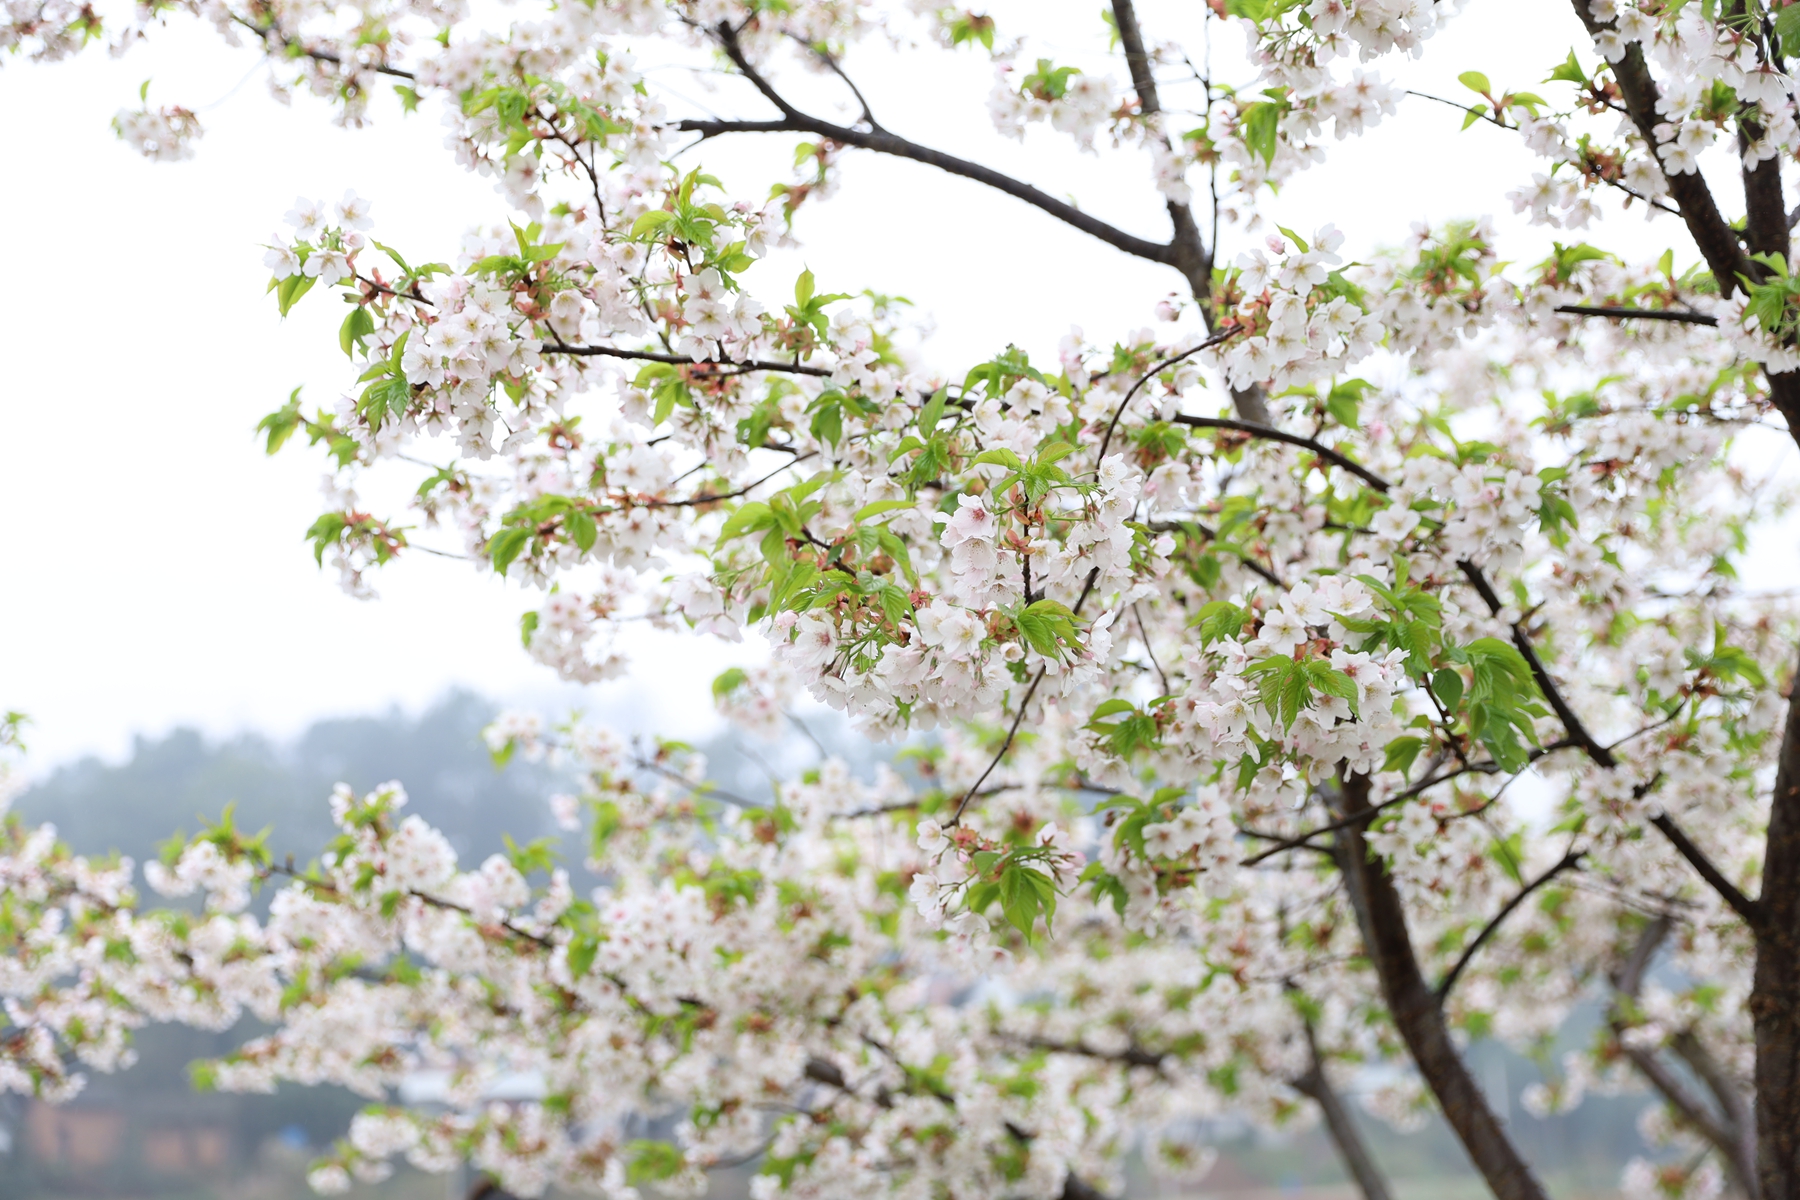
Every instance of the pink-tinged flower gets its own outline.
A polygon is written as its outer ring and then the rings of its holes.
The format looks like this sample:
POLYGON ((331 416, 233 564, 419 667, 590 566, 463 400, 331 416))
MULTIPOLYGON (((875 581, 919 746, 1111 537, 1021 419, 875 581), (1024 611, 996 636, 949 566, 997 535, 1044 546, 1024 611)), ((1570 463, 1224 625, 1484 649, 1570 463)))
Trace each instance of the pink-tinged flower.
POLYGON ((1307 626, 1298 615, 1285 608, 1277 608, 1265 618, 1259 636, 1270 648, 1271 652, 1283 655, 1292 655, 1309 637, 1307 626))
POLYGON ((966 495, 959 496, 959 508, 948 519, 942 541, 946 547, 954 547, 972 539, 993 540, 998 534, 998 519, 989 511, 985 497, 966 495))

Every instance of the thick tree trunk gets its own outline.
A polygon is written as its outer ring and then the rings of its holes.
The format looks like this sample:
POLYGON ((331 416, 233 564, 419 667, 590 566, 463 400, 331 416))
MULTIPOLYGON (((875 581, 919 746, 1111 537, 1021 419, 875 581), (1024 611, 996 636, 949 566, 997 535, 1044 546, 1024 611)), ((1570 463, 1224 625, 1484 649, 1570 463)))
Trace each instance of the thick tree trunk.
MULTIPOLYGON (((1519 1153, 1457 1052, 1433 990, 1425 981, 1415 953, 1400 896, 1382 862, 1371 859, 1361 823, 1349 825, 1338 835, 1337 861, 1361 923, 1366 952, 1377 973, 1389 1012, 1423 1077, 1476 1168, 1498 1200, 1547 1200, 1547 1193, 1519 1153)), ((1344 817, 1370 812, 1369 781, 1365 776, 1350 776, 1343 783, 1338 803, 1344 817)))
POLYGON ((1768 827, 1759 910, 1756 963, 1750 1002, 1756 1053, 1755 1069, 1757 1153, 1761 1200, 1800 1200, 1800 703, 1800 679, 1796 680, 1796 697, 1790 699, 1768 827))

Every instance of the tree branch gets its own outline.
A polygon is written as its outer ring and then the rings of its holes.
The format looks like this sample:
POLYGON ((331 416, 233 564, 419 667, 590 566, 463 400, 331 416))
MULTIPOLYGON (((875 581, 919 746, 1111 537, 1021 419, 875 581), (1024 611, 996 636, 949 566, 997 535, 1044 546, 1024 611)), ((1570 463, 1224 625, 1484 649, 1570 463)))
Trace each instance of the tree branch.
POLYGON ((1740 1189, 1751 1200, 1758 1197, 1754 1117, 1736 1081, 1731 1079, 1717 1059, 1690 1028, 1676 1033, 1670 1043, 1671 1049, 1684 1061, 1710 1092, 1722 1115, 1726 1132, 1730 1135, 1729 1144, 1719 1147, 1740 1189))
POLYGON ((1588 306, 1582 305, 1562 305, 1553 310, 1560 314, 1618 319, 1636 319, 1693 324, 1711 327, 1715 327, 1720 323, 1715 316, 1675 309, 1646 309, 1629 307, 1588 306))
POLYGON ((1655 1049, 1631 1043, 1625 1036, 1629 1026, 1624 1004, 1636 1004, 1647 969, 1674 925, 1668 914, 1659 915, 1646 925, 1625 961, 1609 974, 1617 996, 1609 1007, 1608 1026, 1623 1054, 1689 1127, 1719 1150, 1740 1191, 1752 1200, 1756 1197, 1754 1172, 1744 1173, 1742 1139, 1710 1112, 1704 1102, 1663 1062, 1655 1049))
MULTIPOLYGON (((257 35, 267 46, 272 42, 283 50, 290 50, 312 60, 337 66, 341 71, 347 66, 339 54, 311 48, 288 35, 273 23, 266 26, 258 25, 234 13, 230 15, 230 20, 257 35)), ((350 63, 347 68, 352 71, 365 70, 410 81, 416 81, 416 75, 412 72, 382 64, 369 65, 350 63)))
POLYGON ((625 360, 654 362, 700 368, 717 368, 716 374, 726 375, 765 371, 829 378, 833 371, 826 368, 768 360, 747 360, 739 364, 726 360, 695 360, 688 356, 604 346, 574 346, 557 341, 543 347, 543 352, 583 357, 605 357, 625 360))
POLYGON ((1760 932, 1764 925, 1764 916, 1757 902, 1750 899, 1727 878, 1710 859, 1687 835, 1667 813, 1659 813, 1650 821, 1695 870, 1753 930, 1760 932))
POLYGON ((1748 1006, 1753 1023, 1755 1054, 1755 1115, 1759 1186, 1764 1200, 1785 1200, 1800 1189, 1800 702, 1800 675, 1791 685, 1765 839, 1761 893, 1756 905, 1764 920, 1758 931, 1753 984, 1748 1006))
MULTIPOLYGON (((1486 106, 1467 105, 1455 100, 1429 93, 1408 89, 1406 95, 1425 99, 1454 108, 1504 130, 1518 132, 1521 126, 1508 123, 1497 115, 1486 111, 1486 106)), ((1601 175, 1598 181, 1648 205, 1653 208, 1672 215, 1680 215, 1677 208, 1661 200, 1651 197, 1618 179, 1601 175)), ((1615 112, 1621 111, 1616 104, 1606 105, 1615 112)))
POLYGON ((1173 265, 1169 246, 1130 234, 1036 188, 983 165, 925 147, 889 132, 861 131, 802 114, 794 117, 767 121, 744 121, 713 119, 682 119, 676 127, 681 131, 699 133, 703 139, 733 133, 778 132, 811 134, 850 146, 919 162, 982 184, 1026 202, 1077 229, 1130 254, 1154 262, 1173 265))
POLYGON ((1236 326, 1213 334, 1189 349, 1165 358, 1150 367, 1133 383, 1117 406, 1104 435, 1095 459, 1096 463, 1104 459, 1114 433, 1126 408, 1141 388, 1159 372, 1223 342, 1238 332, 1236 326))
POLYGON ((1587 852, 1571 849, 1557 862, 1519 890, 1481 930, 1473 941, 1467 946, 1435 990, 1436 999, 1440 1007, 1445 1004, 1456 983, 1475 956, 1501 925, 1531 894, 1562 872, 1577 865, 1587 852))
MULTIPOLYGON (((854 1091, 840 1068, 825 1059, 814 1057, 808 1059, 804 1069, 804 1077, 848 1093, 854 1091)), ((1071 1172, 1066 1175, 1060 1200, 1107 1200, 1106 1194, 1071 1172)), ((873 1102, 883 1109, 891 1109, 894 1105, 893 1094, 883 1087, 872 1098, 873 1102)), ((1033 1135, 1007 1122, 1008 1132, 1017 1139, 1028 1142, 1033 1140, 1033 1135)), ((949 1093, 934 1090, 932 1094, 950 1108, 956 1108, 956 1098, 949 1093)), ((866 1039, 879 1051, 892 1058, 887 1048, 870 1039, 866 1039)))
MULTIPOLYGON (((1723 294, 1728 297, 1743 286, 1739 278, 1760 279, 1763 271, 1744 252, 1732 228, 1721 213, 1700 172, 1677 174, 1662 170, 1669 193, 1723 294)), ((1631 42, 1622 58, 1610 65, 1628 113, 1654 162, 1662 169, 1655 128, 1663 119, 1656 109, 1660 94, 1639 45, 1631 42)), ((1586 0, 1572 0, 1575 12, 1591 36, 1616 24, 1597 22, 1586 0)))
POLYGON ((1334 1145, 1365 1200, 1389 1200, 1390 1196, 1385 1179, 1347 1108, 1326 1075, 1310 1020, 1304 1027, 1309 1050, 1309 1069, 1292 1083, 1295 1089, 1314 1101, 1319 1107, 1334 1145))
POLYGON ((1691 1092, 1683 1081, 1651 1049, 1631 1045, 1620 1035, 1620 1027, 1614 1027, 1621 1049, 1627 1058, 1651 1084, 1656 1091, 1679 1115, 1681 1120, 1723 1153, 1728 1163, 1735 1162, 1732 1136, 1707 1109, 1703 1101, 1691 1092))
MULTIPOLYGON (((1513 644, 1525 660, 1538 685, 1563 725, 1568 736, 1599 766, 1610 769, 1618 765, 1615 756, 1587 730, 1561 693, 1558 685, 1538 655, 1530 638, 1521 624, 1515 621, 1511 627, 1513 644)), ((1497 616, 1504 605, 1478 565, 1467 559, 1458 561, 1458 566, 1489 609, 1491 615, 1497 616)))
MULTIPOLYGON (((1217 319, 1210 303, 1213 265, 1217 246, 1207 247, 1189 204, 1165 200, 1173 231, 1170 247, 1173 264, 1185 277, 1209 333, 1216 332, 1217 319)), ((1152 119, 1161 115, 1160 101, 1149 57, 1132 0, 1111 0, 1111 10, 1142 115, 1152 119)), ((1245 389, 1231 389, 1234 407, 1242 419, 1266 426, 1270 421, 1265 392, 1259 384, 1245 389)), ((1214 242, 1218 238, 1216 193, 1214 197, 1214 242)), ((1157 134, 1166 148, 1169 144, 1167 132, 1158 128, 1157 134)), ((1207 85, 1210 104, 1211 84, 1207 85)))
MULTIPOLYGON (((1195 299, 1203 302, 1210 295, 1212 256, 1205 245, 1190 206, 1167 199, 1166 206, 1172 223, 1171 262, 1187 279, 1195 299)), ((1141 113, 1146 118, 1157 118, 1161 112, 1155 81, 1132 0, 1111 0, 1111 7, 1141 113)), ((1168 137, 1159 131, 1165 146, 1168 137)))
POLYGON ((1346 815, 1292 837, 1280 839, 1277 844, 1239 861, 1239 865, 1245 867, 1254 866, 1275 855, 1289 850, 1303 847, 1312 848, 1309 843, 1321 835, 1354 826, 1363 826, 1387 809, 1414 797, 1433 787, 1461 776, 1479 768, 1466 766, 1438 775, 1432 776, 1378 803, 1364 806, 1346 815))
POLYGON ((684 119, 677 124, 678 130, 700 134, 703 139, 734 133, 765 132, 807 133, 847 145, 931 165, 950 174, 966 178, 1015 197, 1104 242, 1137 257, 1179 268, 1173 247, 1122 231, 1035 187, 977 163, 932 149, 880 129, 858 130, 803 113, 788 102, 750 63, 732 27, 722 24, 712 30, 731 63, 783 114, 778 120, 748 121, 709 119, 684 119))
MULTIPOLYGON (((1513 643, 1527 663, 1538 685, 1563 725, 1569 739, 1582 749, 1595 764, 1606 769, 1614 769, 1619 763, 1610 748, 1596 739, 1575 714, 1540 658, 1522 625, 1514 623, 1511 629, 1513 643)), ((1702 877, 1754 930, 1759 930, 1763 922, 1757 903, 1748 899, 1686 835, 1665 812, 1652 818, 1651 822, 1702 877)), ((1467 559, 1457 564, 1493 614, 1498 615, 1502 605, 1492 586, 1478 566, 1467 559)), ((1638 798, 1647 792, 1650 784, 1642 784, 1635 790, 1638 798)))
POLYGON ((886 132, 884 128, 874 116, 869 103, 855 83, 844 70, 835 57, 820 45, 807 42, 796 34, 790 32, 789 36, 807 47, 852 93, 860 108, 862 121, 866 123, 871 130, 877 132, 886 132))
MULTIPOLYGON (((1217 540, 1218 532, 1200 521, 1191 520, 1165 520, 1148 522, 1148 528, 1153 532, 1174 532, 1197 533, 1209 541, 1217 540)), ((1249 570, 1272 585, 1278 587, 1285 587, 1283 580, 1269 567, 1228 544, 1224 549, 1235 551, 1237 559, 1249 570)))
MULTIPOLYGON (((1356 913, 1367 956, 1378 977, 1387 1009, 1422 1075, 1471 1160, 1497 1200, 1547 1200, 1547 1194, 1497 1118, 1454 1045, 1443 1012, 1420 970, 1402 899, 1380 856, 1372 854, 1359 825, 1350 825, 1337 842, 1338 867, 1356 913)), ((1349 774, 1341 782, 1338 805, 1344 817, 1369 812, 1369 777, 1349 774)))
POLYGON ((1042 1037, 1030 1037, 1019 1039, 1025 1046, 1035 1049, 1133 1066, 1160 1069, 1167 1055, 1146 1049, 1134 1043, 1119 1051, 1101 1051, 1079 1043, 1070 1043, 1042 1037))
POLYGON ((1169 419, 1174 423, 1201 429, 1221 429, 1244 433, 1256 438, 1280 442, 1309 450, 1325 461, 1344 469, 1359 477, 1377 490, 1385 493, 1392 486, 1385 479, 1340 452, 1322 444, 1315 439, 1285 431, 1262 423, 1225 418, 1212 418, 1178 414, 1169 419))
POLYGON ((970 800, 976 796, 983 784, 999 764, 1014 742, 1031 700, 1047 673, 1045 668, 1040 668, 1032 680, 1020 703, 1019 708, 1005 739, 980 777, 962 796, 948 825, 958 824, 970 800))

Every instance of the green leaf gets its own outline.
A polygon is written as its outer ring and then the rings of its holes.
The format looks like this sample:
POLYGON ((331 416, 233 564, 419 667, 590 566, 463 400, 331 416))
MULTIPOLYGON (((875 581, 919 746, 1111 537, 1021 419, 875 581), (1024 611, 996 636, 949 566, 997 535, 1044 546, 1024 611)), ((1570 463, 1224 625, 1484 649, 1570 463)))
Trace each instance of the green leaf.
POLYGON ((1074 614, 1065 606, 1058 602, 1046 599, 1037 601, 1021 610, 1015 616, 1015 622, 1028 643, 1046 658, 1057 658, 1065 647, 1073 651, 1079 648, 1079 636, 1074 623, 1074 614))
POLYGON ((657 395, 657 400, 652 419, 652 426, 661 425, 672 413, 677 401, 678 393, 676 389, 671 387, 658 388, 657 395))
POLYGON ((768 527, 774 523, 774 513, 768 504, 760 501, 749 501, 739 507, 726 521, 719 534, 719 542, 723 543, 741 535, 768 527))
POLYGON ((795 297, 797 306, 805 310, 815 293, 815 278, 813 272, 807 267, 798 278, 795 287, 795 297))
POLYGON ((567 954, 568 965, 571 976, 580 980, 589 973, 596 958, 600 944, 598 938, 588 934, 580 934, 570 941, 567 954))
POLYGON ((1401 736, 1390 741, 1386 748, 1382 771, 1394 771, 1404 776, 1409 773, 1414 762, 1425 744, 1422 738, 1411 736, 1401 736))
POLYGON ((291 309, 313 286, 317 277, 296 273, 280 280, 276 287, 279 311, 281 316, 286 317, 291 309))
POLYGON ((1100 718, 1119 713, 1136 711, 1136 706, 1126 699, 1114 697, 1101 703, 1093 712, 1089 724, 1090 729, 1100 718))
POLYGON ((1458 81, 1471 90, 1484 95, 1491 94, 1492 86, 1487 76, 1479 71, 1468 71, 1458 75, 1458 81))
POLYGON ((1352 429, 1359 428, 1359 407, 1363 394, 1374 386, 1362 378, 1353 378, 1333 385, 1326 397, 1325 405, 1327 413, 1342 426, 1352 429))
POLYGON ((947 402, 947 389, 939 388, 922 409, 917 424, 922 433, 928 437, 933 433, 945 410, 947 402))
POLYGON ((576 509, 569 512, 564 519, 565 528, 580 550, 584 552, 592 549, 597 539, 597 529, 595 519, 585 511, 576 509))
MULTIPOLYGON (((1563 81, 1583 85, 1588 82, 1588 78, 1580 66, 1574 51, 1571 49, 1566 60, 1557 66, 1548 77, 1546 81, 1563 81)), ((1776 23, 1779 31, 1779 17, 1776 23)))
POLYGON ((1431 682, 1432 691, 1448 713, 1455 714, 1459 709, 1464 689, 1461 675, 1453 669, 1443 667, 1433 674, 1431 682))
POLYGON ((1280 119, 1286 107, 1285 103, 1264 101, 1252 104, 1243 110, 1240 120, 1240 130, 1246 145, 1251 151, 1263 158, 1266 164, 1271 164, 1277 151, 1280 119))
POLYGON ((1781 45, 1781 53, 1786 56, 1800 56, 1800 8, 1790 3, 1777 12, 1774 19, 1775 31, 1781 45))
POLYGON ((660 231, 676 220, 674 213, 663 210, 654 210, 643 214, 634 221, 631 231, 631 238, 641 238, 648 234, 660 231))
POLYGON ((873 502, 858 509, 853 515, 853 522, 860 523, 870 517, 893 511, 913 508, 914 501, 894 499, 873 502))
POLYGON ((628 1163, 626 1174, 627 1182, 633 1185, 658 1182, 674 1178, 687 1166, 684 1152, 672 1143, 653 1139, 637 1139, 628 1143, 625 1149, 628 1163))
POLYGON ((1316 660, 1308 663, 1307 671, 1313 690, 1322 694, 1346 700, 1353 714, 1357 713, 1359 698, 1358 688, 1349 675, 1333 667, 1325 660, 1316 660))
POLYGON ((300 412, 300 400, 301 388, 296 387, 290 395, 289 401, 280 409, 263 417, 258 423, 256 431, 266 435, 266 453, 273 456, 304 422, 300 412))
POLYGON ((374 331, 375 327, 373 319, 367 308, 359 304, 349 312, 340 327, 339 336, 340 347, 347 356, 354 357, 355 350, 362 348, 364 342, 374 331))
POLYGON ((523 528, 507 528, 499 531, 488 541, 487 551, 496 573, 505 574, 509 566, 522 553, 531 536, 531 531, 523 528))
POLYGON ((322 565, 322 560, 325 550, 336 543, 349 524, 341 513, 332 512, 323 514, 310 526, 305 536, 313 543, 316 562, 322 565))
POLYGON ((1240 636, 1247 619, 1247 613, 1242 609, 1226 601, 1212 601, 1205 605, 1188 622, 1197 629, 1202 648, 1209 646, 1216 641, 1240 636))

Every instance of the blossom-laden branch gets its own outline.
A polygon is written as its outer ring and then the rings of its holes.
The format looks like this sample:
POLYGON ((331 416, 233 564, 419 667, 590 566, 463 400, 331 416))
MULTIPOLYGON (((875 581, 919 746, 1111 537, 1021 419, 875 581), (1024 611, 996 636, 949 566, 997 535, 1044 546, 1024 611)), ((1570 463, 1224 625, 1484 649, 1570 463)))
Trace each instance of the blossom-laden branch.
MULTIPOLYGON (((1466 115, 1513 130, 1542 170, 1506 199, 1539 226, 1601 230, 1617 197, 1681 215, 1704 259, 1630 258, 1566 234, 1533 266, 1487 223, 1429 221, 1398 249, 1275 225, 1269 198, 1397 104, 1382 59, 1423 49, 1443 6, 1229 5, 1199 13, 1249 36, 1252 53, 1195 69, 1187 105, 1158 65, 1199 60, 1119 0, 1084 48, 971 12, 874 5, 636 5, 431 17, 377 0, 353 10, 218 11, 255 31, 280 87, 308 90, 356 127, 391 80, 403 106, 442 106, 456 160, 497 184, 507 217, 442 252, 374 222, 366 199, 297 203, 265 255, 282 315, 322 288, 345 301, 337 338, 352 385, 332 409, 285 405, 261 425, 269 450, 308 441, 330 466, 329 499, 308 540, 359 595, 431 526, 531 597, 518 631, 530 656, 576 684, 620 678, 644 627, 772 650, 717 677, 714 703, 748 733, 782 736, 806 696, 905 751, 865 779, 827 754, 759 800, 719 789, 689 750, 504 720, 495 748, 579 760, 582 793, 553 799, 557 822, 587 828, 598 889, 583 898, 540 846, 464 869, 392 800, 347 799, 315 880, 277 887, 267 922, 245 914, 246 889, 277 874, 238 834, 213 833, 147 875, 207 894, 202 917, 116 913, 22 849, 11 855, 50 959, 21 939, 15 1000, 32 1013, 8 1083, 59 1094, 84 1052, 101 1064, 145 1013, 217 1025, 251 1011, 271 1033, 216 1069, 223 1087, 323 1078, 380 1095, 412 1066, 514 1064, 543 1077, 545 1100, 506 1111, 366 1112, 317 1178, 335 1187, 404 1153, 436 1165, 472 1160, 506 1189, 696 1187, 706 1170, 755 1161, 765 1195, 1054 1196, 1110 1188, 1130 1133, 1233 1106, 1271 1125, 1338 1060, 1415 1066, 1496 1195, 1542 1194, 1457 1053, 1458 1032, 1554 1029, 1576 1010, 1637 910, 1679 910, 1703 932, 1671 946, 1667 1010, 1733 1001, 1668 1043, 1727 1115, 1729 1064, 1755 1057, 1758 1187, 1775 1200, 1800 1176, 1800 728, 1773 696, 1792 664, 1792 598, 1745 588, 1743 562, 1782 506, 1725 439, 1775 406, 1800 432, 1800 291, 1786 262, 1779 165, 1800 149, 1778 13, 1604 0, 1579 4, 1604 66, 1580 49, 1528 93, 1465 71, 1466 115), (921 164, 1006 194, 1129 257, 1178 269, 1187 285, 1101 333, 1028 355, 996 324, 986 360, 946 361, 901 300, 775 256, 857 148, 921 164), (928 42, 991 60, 996 133, 1041 127, 1142 181, 1172 223, 1167 241, 1136 235, 999 170, 962 127, 955 157, 884 127, 858 82, 863 55, 928 42), (718 54, 772 117, 710 117, 635 64, 718 54), (718 136, 759 131, 806 140, 740 189, 694 162, 718 136), (816 69, 847 115, 820 117, 777 84, 782 54, 816 69), (89 969, 122 1000, 89 1042, 65 1015, 89 969), (940 985, 981 979, 1042 1004, 955 1006, 940 985), (650 1103, 683 1111, 671 1138, 628 1139, 626 1122, 650 1103), (1728 163, 1746 187, 1741 222, 1708 188, 1728 163), (1514 783, 1530 774, 1556 820, 1528 819, 1514 783), (375 513, 361 493, 410 496, 410 516, 375 513), (109 921, 142 962, 93 950, 109 921), (1681 895, 1692 871, 1722 900, 1681 895)), ((51 0, 8 17, 0 43, 53 60, 100 36, 93 9, 51 0)), ((929 220, 890 230, 893 253, 947 253, 950 278, 978 243, 1002 313, 1012 266, 976 218, 952 246, 929 220)), ((117 127, 153 158, 190 153, 199 118, 146 102, 117 127)), ((1174 1141, 1146 1158, 1192 1175, 1208 1148, 1174 1141)))

